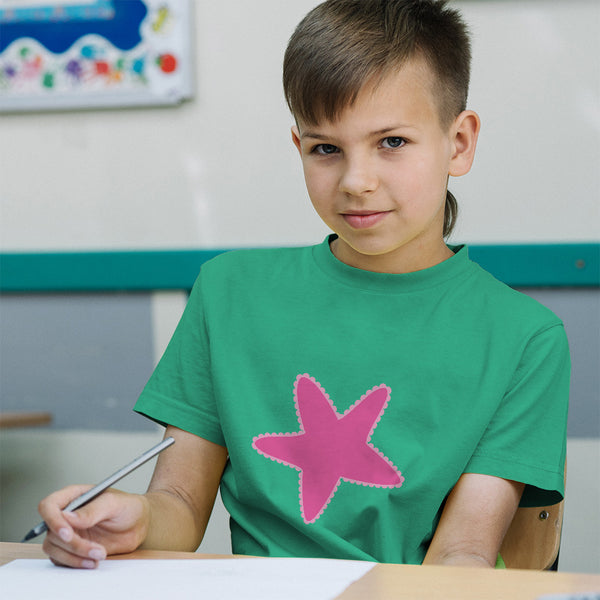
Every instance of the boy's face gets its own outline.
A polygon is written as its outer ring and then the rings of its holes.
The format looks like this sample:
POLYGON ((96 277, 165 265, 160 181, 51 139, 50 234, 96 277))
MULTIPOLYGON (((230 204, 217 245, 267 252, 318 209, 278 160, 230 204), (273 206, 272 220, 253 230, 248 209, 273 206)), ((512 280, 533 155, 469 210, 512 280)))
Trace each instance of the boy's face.
POLYGON ((395 273, 409 272, 426 268, 444 260, 453 254, 444 243, 442 231, 448 174, 457 174, 455 161, 465 142, 457 143, 457 120, 446 132, 440 124, 437 107, 433 99, 430 69, 421 61, 415 60, 409 62, 398 72, 387 77, 375 88, 368 86, 362 90, 354 104, 343 111, 337 120, 308 125, 299 122, 292 130, 293 139, 300 152, 309 196, 319 216, 339 237, 331 244, 334 255, 346 264, 366 270, 395 273))

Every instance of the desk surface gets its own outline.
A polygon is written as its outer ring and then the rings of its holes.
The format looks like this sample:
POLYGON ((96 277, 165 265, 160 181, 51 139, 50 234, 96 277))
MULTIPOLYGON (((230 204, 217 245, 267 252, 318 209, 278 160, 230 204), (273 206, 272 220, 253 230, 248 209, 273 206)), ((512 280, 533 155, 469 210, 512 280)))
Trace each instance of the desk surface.
MULTIPOLYGON (((379 564, 339 596, 337 600, 409 600, 536 600, 541 596, 582 592, 600 592, 600 575, 595 575, 517 570, 502 570, 472 569, 449 567, 379 564)), ((33 544, 0 543, 0 566, 17 558, 44 558, 41 545, 33 544)), ((211 555, 183 552, 137 551, 130 554, 118 556, 111 559, 193 559, 224 558, 224 555, 211 555)))

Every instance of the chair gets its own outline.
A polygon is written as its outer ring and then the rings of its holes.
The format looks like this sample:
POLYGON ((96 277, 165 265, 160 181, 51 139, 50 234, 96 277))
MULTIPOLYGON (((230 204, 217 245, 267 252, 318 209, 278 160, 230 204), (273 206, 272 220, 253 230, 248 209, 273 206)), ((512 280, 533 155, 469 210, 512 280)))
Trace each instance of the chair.
POLYGON ((564 500, 555 505, 543 507, 522 507, 518 508, 500 549, 500 554, 508 568, 543 570, 556 570, 558 560, 564 508, 564 500))
MULTIPOLYGON (((500 552, 507 568, 542 570, 557 570, 564 509, 564 499, 560 502, 551 506, 539 507, 519 507, 504 538, 500 552)), ((566 485, 567 465, 565 461, 564 476, 566 485)))

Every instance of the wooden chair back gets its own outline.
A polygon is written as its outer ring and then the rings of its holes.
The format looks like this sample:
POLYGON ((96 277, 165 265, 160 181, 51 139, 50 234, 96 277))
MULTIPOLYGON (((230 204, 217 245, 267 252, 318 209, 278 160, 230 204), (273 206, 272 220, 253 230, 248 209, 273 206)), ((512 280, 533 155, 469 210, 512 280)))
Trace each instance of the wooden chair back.
POLYGON ((556 561, 559 553, 564 507, 564 500, 559 503, 551 506, 541 507, 519 507, 501 546, 500 554, 508 568, 544 570, 550 569, 556 561))
MULTIPOLYGON (((556 570, 561 538, 564 507, 564 499, 557 504, 543 507, 519 507, 499 550, 507 568, 542 570, 556 570)), ((565 460, 564 471, 564 482, 566 486, 567 463, 565 460)))

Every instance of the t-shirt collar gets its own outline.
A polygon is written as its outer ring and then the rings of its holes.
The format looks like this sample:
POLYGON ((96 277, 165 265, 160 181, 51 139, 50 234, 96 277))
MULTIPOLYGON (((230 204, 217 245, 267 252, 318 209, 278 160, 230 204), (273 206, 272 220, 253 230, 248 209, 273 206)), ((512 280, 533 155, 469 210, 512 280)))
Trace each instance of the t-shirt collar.
POLYGON ((349 266, 337 259, 331 250, 330 243, 336 238, 336 234, 331 234, 320 244, 313 247, 313 257, 318 266, 325 274, 341 283, 349 286, 366 290, 404 293, 439 285, 447 281, 467 274, 471 269, 472 264, 468 256, 468 249, 466 245, 449 245, 454 255, 440 263, 424 270, 402 274, 381 273, 364 270, 349 266))

